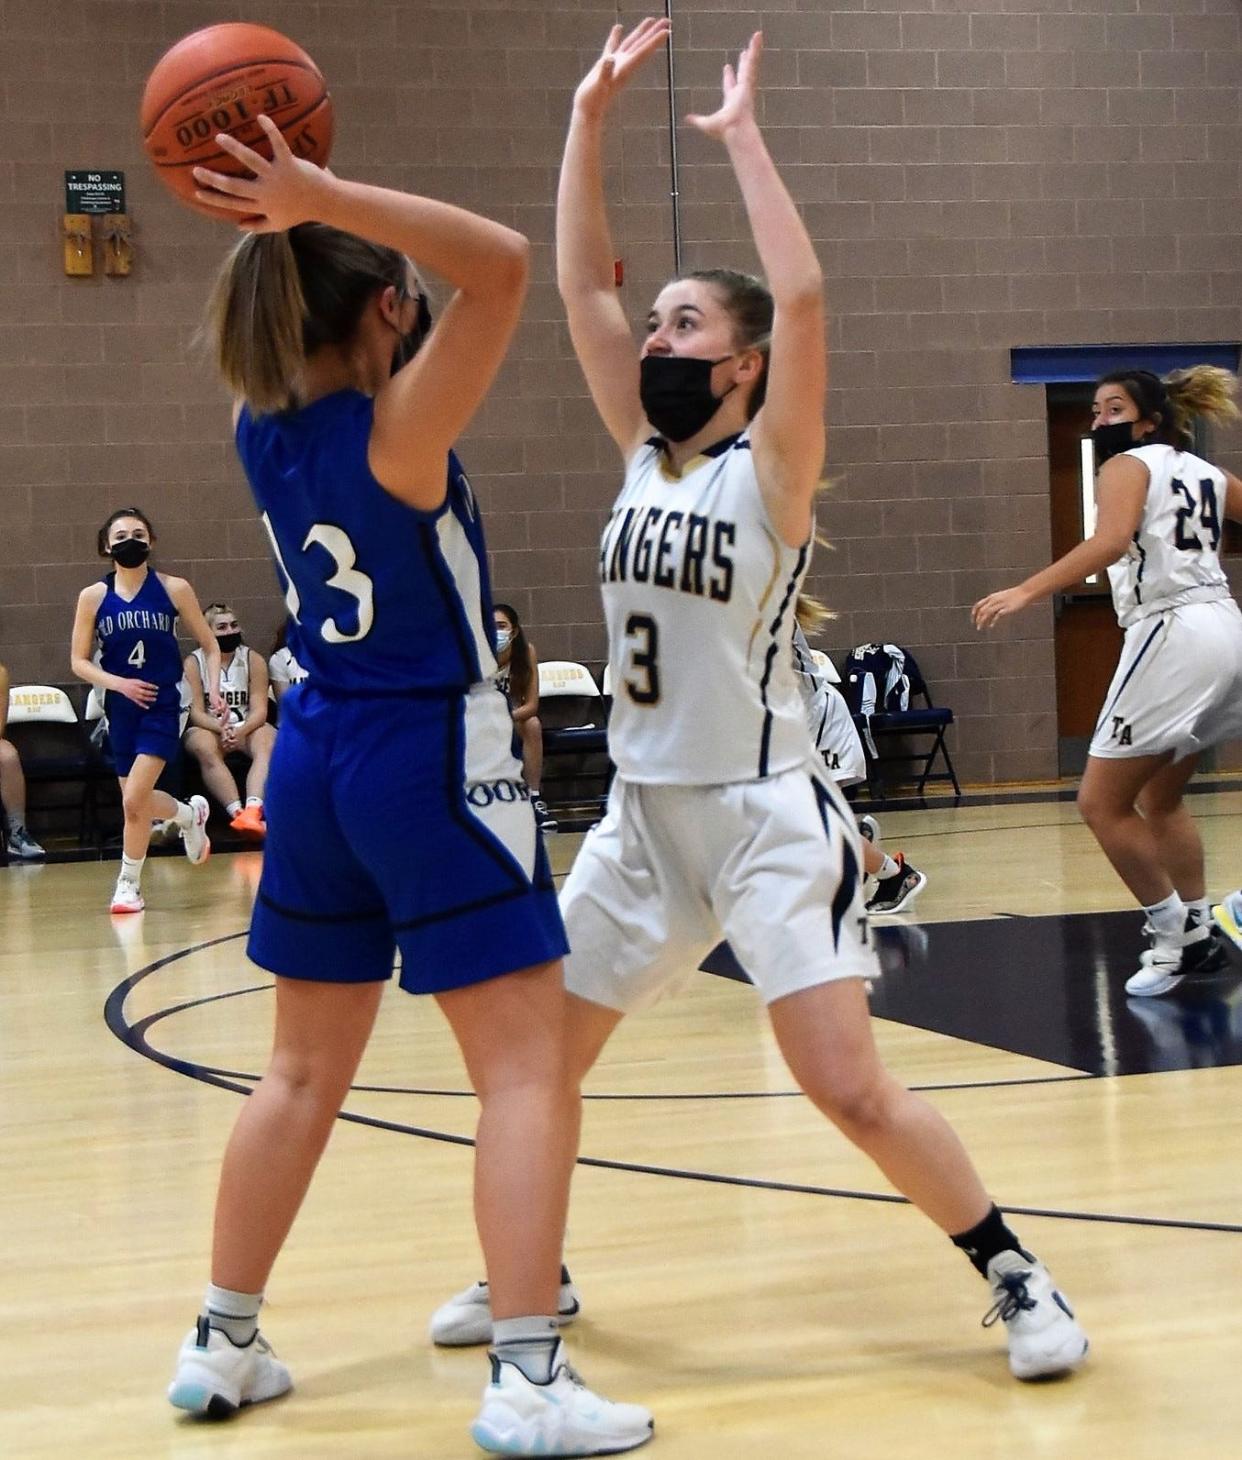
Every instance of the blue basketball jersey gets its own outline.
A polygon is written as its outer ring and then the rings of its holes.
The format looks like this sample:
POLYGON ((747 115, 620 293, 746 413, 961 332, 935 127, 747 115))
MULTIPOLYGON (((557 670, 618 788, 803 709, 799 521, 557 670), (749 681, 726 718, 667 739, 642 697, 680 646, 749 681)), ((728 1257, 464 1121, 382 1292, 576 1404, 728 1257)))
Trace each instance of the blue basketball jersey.
POLYGON ((289 645, 311 682, 323 689, 357 693, 454 693, 488 678, 495 670, 491 600, 483 532, 476 500, 455 454, 448 453, 446 502, 435 512, 419 511, 397 500, 376 481, 366 460, 375 403, 363 393, 344 389, 294 411, 254 417, 243 408, 236 431, 237 449, 270 538, 285 589, 290 618, 289 645))
POLYGON ((117 595, 114 572, 105 576, 106 591, 96 615, 95 632, 101 651, 101 664, 104 671, 121 677, 146 681, 160 686, 157 706, 179 703, 178 685, 182 675, 182 657, 175 633, 177 611, 157 573, 149 569, 139 591, 131 601, 117 595))

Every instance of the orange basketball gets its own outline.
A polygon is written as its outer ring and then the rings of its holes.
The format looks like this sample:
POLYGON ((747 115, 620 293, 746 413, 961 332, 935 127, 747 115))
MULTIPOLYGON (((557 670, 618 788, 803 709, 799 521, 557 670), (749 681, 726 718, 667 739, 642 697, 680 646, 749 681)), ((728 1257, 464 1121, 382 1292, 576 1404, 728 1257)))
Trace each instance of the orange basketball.
POLYGON ((148 77, 140 112, 145 149, 163 183, 181 200, 212 217, 236 222, 238 216, 195 201, 192 168, 198 164, 229 175, 248 175, 245 168, 217 146, 215 136, 226 132, 267 158, 271 148, 256 118, 265 113, 276 123, 293 153, 323 166, 328 160, 333 134, 333 108, 325 79, 311 58, 301 48, 272 28, 248 23, 223 23, 203 28, 183 38, 164 54, 148 77))

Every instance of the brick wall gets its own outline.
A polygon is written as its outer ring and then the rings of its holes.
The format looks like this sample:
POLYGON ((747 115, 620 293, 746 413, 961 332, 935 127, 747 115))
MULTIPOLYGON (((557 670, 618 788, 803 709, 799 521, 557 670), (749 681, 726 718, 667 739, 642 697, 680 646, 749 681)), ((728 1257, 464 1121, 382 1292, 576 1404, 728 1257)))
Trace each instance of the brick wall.
MULTIPOLYGON (((766 135, 816 240, 831 283, 830 490, 820 520, 835 549, 817 556, 811 586, 839 612, 827 647, 892 636, 915 647, 935 689, 959 711, 958 769, 978 782, 1051 775, 1057 770, 1051 610, 1038 609, 986 641, 969 629, 968 604, 1045 561, 1049 542, 1042 390, 1009 383, 1009 347, 1027 344, 1237 339, 1242 333, 1242 261, 1235 236, 1242 193, 1242 44, 1236 0, 774 0, 764 6, 766 135)), ((189 576, 203 598, 229 597, 256 643, 264 643, 282 614, 262 538, 228 444, 227 406, 188 344, 227 231, 166 199, 142 162, 134 117, 144 77, 163 48, 196 25, 242 16, 284 28, 317 57, 338 101, 337 170, 480 208, 528 233, 535 245, 535 278, 525 319, 498 386, 461 447, 489 517, 496 589, 526 612, 542 654, 599 661, 604 649, 594 572, 596 534, 617 483, 617 467, 573 363, 553 283, 551 247, 555 173, 570 93, 617 7, 534 0, 215 4, 174 0, 0 0, 0 501, 0 653, 16 679, 65 679, 73 596, 98 570, 93 531, 112 507, 137 500, 157 519, 162 564, 189 576), (69 166, 125 169, 139 257, 130 279, 66 280, 60 266, 61 173, 69 166)), ((672 264, 664 75, 657 65, 622 108, 610 148, 609 180, 628 311, 637 321, 672 264)), ((683 127, 679 137, 685 263, 754 264, 736 188, 718 150, 683 127)), ((722 0, 675 0, 678 112, 710 107, 725 51, 738 47, 761 17, 722 0)))

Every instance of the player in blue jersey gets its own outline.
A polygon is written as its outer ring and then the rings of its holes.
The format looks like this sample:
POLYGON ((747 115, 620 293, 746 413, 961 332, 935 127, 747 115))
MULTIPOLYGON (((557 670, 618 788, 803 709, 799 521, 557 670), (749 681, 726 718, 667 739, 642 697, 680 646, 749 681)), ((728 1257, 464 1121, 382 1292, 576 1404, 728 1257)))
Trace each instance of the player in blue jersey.
POLYGON ((122 794, 124 821, 122 864, 110 908, 113 913, 138 913, 145 907, 140 882, 154 820, 174 821, 181 831, 186 857, 196 866, 205 861, 211 848, 205 830, 209 806, 201 795, 182 803, 154 786, 166 763, 177 755, 179 737, 181 654, 175 631, 178 618, 204 650, 212 709, 222 716, 225 707, 219 691, 220 656, 217 644, 188 581, 151 570, 147 561, 156 537, 147 516, 135 507, 115 510, 97 533, 98 554, 113 561, 113 570, 79 594, 72 633, 71 662, 73 674, 104 691, 110 742, 122 794))
POLYGON ((497 1316, 490 1382, 471 1433, 495 1453, 556 1455, 626 1451, 651 1437, 649 1412, 593 1396, 563 1360, 558 1336, 560 1248, 580 1115, 580 1093, 564 1062, 563 934, 551 876, 513 745, 508 703, 491 680, 497 666, 485 550, 477 503, 451 447, 490 387, 518 320, 528 272, 528 242, 506 227, 429 199, 344 181, 294 157, 266 118, 272 162, 222 135, 217 141, 253 173, 237 179, 196 168, 202 198, 237 211, 245 234, 222 269, 209 314, 220 372, 235 396, 236 443, 285 583, 292 649, 309 676, 285 701, 267 789, 269 833, 248 951, 276 977, 276 1029, 272 1062, 241 1113, 225 1156, 216 1213, 212 1276, 202 1315, 182 1346, 169 1399, 187 1411, 216 1416, 287 1391, 292 1381, 257 1332, 261 1294, 352 1081, 399 948, 403 989, 435 996, 457 1039, 482 1108, 476 1143, 475 1208, 497 1316), (437 272, 455 291, 434 332, 409 254, 437 272))

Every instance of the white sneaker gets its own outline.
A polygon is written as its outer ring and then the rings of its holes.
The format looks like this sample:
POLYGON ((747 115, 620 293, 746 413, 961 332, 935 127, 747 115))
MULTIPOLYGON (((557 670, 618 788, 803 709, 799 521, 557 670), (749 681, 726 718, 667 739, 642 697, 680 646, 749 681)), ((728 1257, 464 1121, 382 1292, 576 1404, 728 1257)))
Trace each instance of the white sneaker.
POLYGON ((181 1410, 215 1419, 229 1418, 239 1407, 275 1399, 292 1388, 291 1376, 259 1332, 247 1346, 237 1347, 222 1330, 210 1327, 207 1319, 201 1316, 182 1344, 178 1356, 176 1372, 167 1392, 170 1403, 181 1410))
POLYGON ((480 1447, 492 1454, 516 1456, 590 1456, 620 1453, 640 1447, 652 1437, 654 1422, 650 1411, 641 1406, 610 1401, 588 1390, 564 1357, 563 1346, 558 1342, 552 1361, 552 1378, 545 1384, 535 1384, 513 1363, 502 1361, 491 1353, 492 1379, 484 1391, 482 1406, 471 1427, 471 1436, 480 1447))
POLYGON ((31 837, 25 826, 9 831, 6 840, 7 853, 10 857, 22 860, 35 860, 43 858, 46 854, 45 849, 31 837))
POLYGON ((1011 1373, 1024 1381, 1072 1372, 1085 1358, 1089 1342, 1062 1294, 1054 1286, 1045 1265, 1019 1251, 1009 1250, 1000 1253, 989 1262, 987 1274, 995 1301, 982 1323, 988 1328, 999 1319, 1005 1323, 1011 1373))
POLYGON ((1151 946, 1141 954, 1139 970, 1128 979, 1125 986, 1126 993, 1138 997, 1155 997, 1170 992, 1182 982, 1183 937, 1179 935, 1157 934, 1150 923, 1144 923, 1144 932, 1151 940, 1151 946))
MULTIPOLYGON (((450 1299, 434 1312, 429 1325, 429 1337, 437 1346, 469 1346, 491 1343, 493 1334, 488 1285, 485 1281, 480 1281, 450 1299)), ((562 1326, 572 1323, 581 1310, 580 1295, 571 1280, 561 1283, 558 1302, 557 1323, 562 1326)))
POLYGON ((210 808, 206 799, 200 795, 191 796, 189 804, 194 814, 190 827, 181 829, 185 855, 192 865, 200 865, 209 857, 211 847, 206 828, 210 808))
POLYGON ((857 817, 858 829, 862 837, 873 844, 878 844, 880 840, 879 825, 877 819, 868 814, 857 817))
POLYGON ((137 884, 122 875, 118 880, 112 898, 110 913, 115 914, 138 913, 144 910, 145 902, 137 884))

